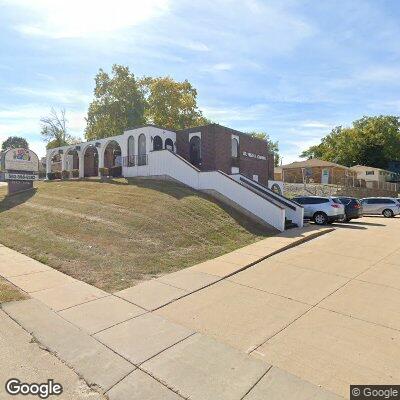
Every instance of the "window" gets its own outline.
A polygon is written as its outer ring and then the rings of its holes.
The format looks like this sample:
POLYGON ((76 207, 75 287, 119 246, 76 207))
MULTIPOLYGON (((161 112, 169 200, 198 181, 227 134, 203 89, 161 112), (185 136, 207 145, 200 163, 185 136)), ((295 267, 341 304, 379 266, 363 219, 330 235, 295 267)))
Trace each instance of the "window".
POLYGON ((393 204, 391 205, 395 204, 395 201, 394 200, 386 199, 381 199, 380 203, 383 204, 393 204))
POLYGON ((374 175, 374 171, 366 171, 365 174, 368 175, 374 175))
POLYGON ((316 197, 305 197, 301 198, 295 198, 294 200, 300 204, 314 204, 329 203, 329 199, 316 197))
POLYGON ((200 137, 197 136, 193 136, 190 140, 190 152, 189 150, 190 161, 193 165, 198 166, 201 164, 201 141, 200 137))
POLYGON ((339 199, 342 204, 346 205, 351 204, 349 203, 353 200, 349 198, 340 197, 339 199))
POLYGON ((155 151, 162 150, 163 146, 163 144, 162 140, 160 136, 156 135, 153 139, 153 151, 155 151))
POLYGON ((304 198, 298 197, 299 198, 295 198, 297 197, 293 198, 293 201, 297 202, 299 204, 304 204, 304 198))
POLYGON ((135 164, 135 141, 133 136, 130 136, 128 139, 128 159, 127 166, 134 166, 135 164))
POLYGON ((138 165, 146 165, 146 137, 144 134, 140 134, 139 138, 138 139, 138 165))
POLYGON ((239 143, 237 139, 236 138, 232 138, 231 145, 231 154, 233 158, 238 158, 239 156, 239 143))
POLYGON ((168 138, 165 141, 165 149, 167 149, 173 151, 174 151, 174 145, 172 139, 168 138))

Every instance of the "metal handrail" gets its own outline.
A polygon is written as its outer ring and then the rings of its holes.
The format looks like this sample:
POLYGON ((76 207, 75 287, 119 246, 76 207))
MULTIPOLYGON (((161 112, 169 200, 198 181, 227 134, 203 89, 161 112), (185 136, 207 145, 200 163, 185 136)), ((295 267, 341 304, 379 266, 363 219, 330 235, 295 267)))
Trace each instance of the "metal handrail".
POLYGON ((122 164, 124 167, 128 167, 139 166, 148 165, 148 157, 147 153, 142 155, 131 155, 122 157, 122 164))

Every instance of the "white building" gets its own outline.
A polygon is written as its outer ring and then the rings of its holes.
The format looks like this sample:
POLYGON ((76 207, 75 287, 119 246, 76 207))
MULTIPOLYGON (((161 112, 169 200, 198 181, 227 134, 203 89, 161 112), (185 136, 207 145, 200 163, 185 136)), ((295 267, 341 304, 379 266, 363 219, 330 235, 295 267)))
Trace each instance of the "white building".
MULTIPOLYGON (((74 145, 58 147, 47 151, 46 160, 46 172, 51 174, 53 163, 58 169, 61 162, 61 171, 76 171, 79 178, 99 176, 102 168, 108 168, 110 175, 114 176, 114 171, 118 176, 131 177, 143 177, 173 179, 192 188, 206 192, 238 209, 259 221, 267 224, 281 231, 285 230, 285 222, 290 221, 300 227, 303 227, 303 208, 296 203, 274 192, 267 187, 246 176, 239 174, 229 175, 219 170, 202 171, 196 166, 176 153, 176 133, 159 127, 148 125, 125 131, 122 135, 91 141, 74 145)), ((201 140, 201 134, 193 132, 190 137, 190 142, 194 145, 201 140)))

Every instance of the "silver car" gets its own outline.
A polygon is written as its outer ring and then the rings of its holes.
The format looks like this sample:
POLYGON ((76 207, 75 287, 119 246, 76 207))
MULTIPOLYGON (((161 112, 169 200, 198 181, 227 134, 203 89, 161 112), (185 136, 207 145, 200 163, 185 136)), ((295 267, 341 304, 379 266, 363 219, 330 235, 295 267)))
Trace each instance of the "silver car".
POLYGON ((304 207, 304 218, 310 219, 314 221, 317 225, 322 225, 344 219, 345 215, 345 211, 344 206, 339 199, 330 197, 308 196, 299 196, 292 199, 296 202, 300 204, 304 207))
POLYGON ((400 203, 395 199, 387 197, 373 197, 361 199, 361 203, 363 207, 363 213, 366 215, 382 215, 385 217, 390 218, 400 214, 400 203))

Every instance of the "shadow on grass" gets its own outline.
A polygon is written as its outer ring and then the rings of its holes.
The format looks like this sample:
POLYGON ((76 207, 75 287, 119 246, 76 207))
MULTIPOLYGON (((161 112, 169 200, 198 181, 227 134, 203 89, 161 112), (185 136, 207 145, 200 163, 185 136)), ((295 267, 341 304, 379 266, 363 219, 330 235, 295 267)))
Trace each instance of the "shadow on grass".
POLYGON ((15 194, 14 194, 10 196, 5 196, 0 202, 0 212, 2 212, 6 211, 26 202, 27 201, 35 195, 37 190, 35 187, 34 189, 15 194))
POLYGON ((280 233, 272 227, 269 227, 246 216, 239 211, 212 196, 175 181, 166 179, 140 178, 109 178, 105 179, 93 178, 83 178, 79 179, 55 180, 45 182, 50 183, 50 182, 59 183, 75 183, 79 182, 108 184, 115 185, 130 185, 159 192, 173 197, 178 200, 193 196, 198 197, 216 204, 228 214, 241 226, 250 233, 259 236, 267 237, 280 233))

